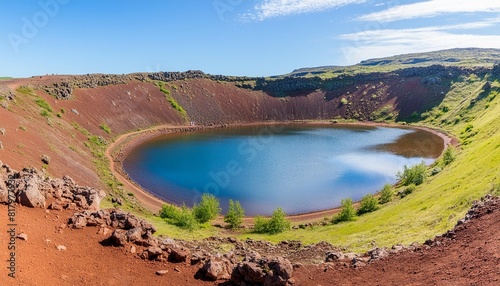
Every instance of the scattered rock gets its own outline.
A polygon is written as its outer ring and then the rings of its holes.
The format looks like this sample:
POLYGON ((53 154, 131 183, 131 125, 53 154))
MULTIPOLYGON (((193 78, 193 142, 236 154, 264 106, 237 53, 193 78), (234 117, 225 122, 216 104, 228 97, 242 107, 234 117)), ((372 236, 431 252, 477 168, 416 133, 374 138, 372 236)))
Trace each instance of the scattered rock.
POLYGON ((158 270, 157 272, 156 270, 156 275, 163 276, 167 274, 168 272, 168 270, 158 270))
POLYGON ((6 131, 6 129, 4 128, 0 128, 0 133, 1 135, 5 135, 6 131))
POLYGON ((0 143, 0 150, 3 150, 4 146, 3 148, 3 144, 1 140, 0 143))
POLYGON ((41 160, 43 163, 48 165, 50 162, 50 158, 49 156, 44 154, 44 155, 41 156, 41 160))
POLYGON ((136 252, 136 247, 133 245, 132 245, 129 250, 130 253, 135 254, 136 252))
POLYGON ((23 233, 21 233, 17 235, 17 238, 21 240, 27 241, 28 239, 28 238, 27 234, 23 233))
POLYGON ((57 245, 56 248, 58 251, 65 251, 68 249, 63 245, 57 245))
POLYGON ((120 246, 125 246, 127 243, 127 238, 126 233, 128 232, 122 229, 116 229, 112 234, 110 238, 112 242, 114 242, 115 245, 120 246))
POLYGON ((190 250, 186 248, 181 246, 176 245, 171 248, 170 247, 170 251, 169 260, 172 262, 178 263, 181 262, 185 262, 190 255, 190 250))
POLYGON ((325 262, 333 262, 338 261, 344 258, 344 256, 342 252, 334 252, 330 251, 326 253, 326 257, 325 262))
POLYGON ((234 266, 232 262, 227 259, 219 257, 214 257, 209 259, 202 268, 202 270, 205 274, 206 278, 214 281, 219 280, 229 280, 233 271, 234 266))
POLYGON ((77 109, 71 109, 72 112, 77 115, 80 115, 77 109))

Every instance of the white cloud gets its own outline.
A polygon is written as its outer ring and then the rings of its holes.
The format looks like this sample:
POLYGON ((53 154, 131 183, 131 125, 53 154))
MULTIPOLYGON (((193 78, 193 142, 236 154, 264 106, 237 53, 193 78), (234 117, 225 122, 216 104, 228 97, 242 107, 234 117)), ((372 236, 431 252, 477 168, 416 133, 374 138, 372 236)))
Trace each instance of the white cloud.
POLYGON ((443 26, 409 29, 387 29, 340 35, 340 39, 349 41, 349 45, 344 47, 342 51, 344 55, 345 64, 354 64, 366 59, 383 57, 401 54, 433 51, 437 50, 455 48, 468 48, 472 47, 481 48, 500 48, 500 35, 481 35, 462 32, 456 33, 449 32, 459 28, 467 28, 472 29, 483 25, 487 25, 485 21, 466 24, 449 26, 443 26))
POLYGON ((467 30, 477 29, 496 26, 500 21, 500 17, 485 19, 481 21, 452 25, 432 26, 419 28, 399 29, 385 29, 359 32, 355 33, 340 35, 339 39, 349 42, 342 50, 344 57, 344 64, 355 64, 365 59, 391 56, 397 54, 401 54, 432 51, 453 48, 466 48, 470 47, 485 48, 500 48, 500 35, 483 35, 467 33, 467 30))
POLYGON ((264 2, 260 4, 256 4, 251 12, 243 15, 242 18, 246 20, 253 20, 262 21, 271 18, 293 15, 298 14, 322 11, 346 5, 366 2, 366 0, 264 0, 264 2))
POLYGON ((436 16, 444 14, 461 13, 470 13, 485 12, 496 13, 500 12, 500 1, 496 0, 433 0, 421 2, 411 4, 395 6, 382 11, 368 14, 358 17, 358 20, 367 21, 389 22, 401 20, 436 16))

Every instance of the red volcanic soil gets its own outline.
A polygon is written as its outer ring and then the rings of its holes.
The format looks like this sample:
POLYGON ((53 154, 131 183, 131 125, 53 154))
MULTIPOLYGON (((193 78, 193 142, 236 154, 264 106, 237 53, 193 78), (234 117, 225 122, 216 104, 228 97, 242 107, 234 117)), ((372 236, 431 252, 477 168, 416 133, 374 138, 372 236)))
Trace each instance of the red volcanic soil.
MULTIPOLYGON (((225 281, 211 282, 199 280, 194 278, 200 266, 191 266, 186 263, 152 262, 143 260, 121 248, 101 244, 107 237, 97 233, 98 228, 87 227, 82 230, 75 230, 64 227, 68 218, 73 213, 66 211, 47 211, 40 209, 32 209, 18 206, 16 218, 18 231, 28 235, 27 241, 16 239, 16 279, 7 277, 7 263, 4 258, 8 257, 7 242, 9 238, 6 229, 7 215, 0 216, 1 233, 0 231, 2 266, 0 271, 2 285, 217 285, 225 281), (159 276, 155 274, 157 270, 169 270, 165 276, 159 276), (66 250, 57 250, 58 245, 66 246, 66 250)), ((494 206, 481 211, 482 217, 470 221, 455 231, 455 237, 451 240, 442 240, 439 246, 420 246, 420 250, 396 254, 356 269, 337 263, 327 263, 319 265, 304 265, 295 270, 293 277, 296 281, 295 285, 475 285, 500 285, 500 203, 498 198, 494 206)), ((7 207, 0 204, 0 213, 7 214, 7 207)))

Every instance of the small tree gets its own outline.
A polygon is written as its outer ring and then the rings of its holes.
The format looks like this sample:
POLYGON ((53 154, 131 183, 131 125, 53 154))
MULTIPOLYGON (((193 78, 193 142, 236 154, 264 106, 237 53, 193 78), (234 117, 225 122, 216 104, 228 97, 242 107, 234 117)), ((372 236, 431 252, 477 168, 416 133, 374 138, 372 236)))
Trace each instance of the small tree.
POLYGON ((411 184, 419 185, 423 183, 425 181, 426 177, 426 167, 424 162, 421 163, 412 167, 410 167, 404 166, 404 171, 401 173, 400 171, 397 175, 398 178, 404 186, 407 186, 411 184))
POLYGON ((347 221, 351 221, 355 220, 356 216, 356 212, 353 206, 353 203, 351 198, 346 198, 348 199, 343 199, 341 202, 342 207, 341 211, 338 215, 333 218, 333 223, 337 223, 347 221))
POLYGON ((443 158, 442 161, 445 166, 448 165, 455 160, 456 156, 456 153, 454 148, 452 147, 448 147, 443 154, 443 158))
POLYGON ((201 200, 200 204, 193 207, 193 213, 196 220, 200 223, 205 223, 215 218, 221 212, 219 201, 216 197, 210 194, 203 194, 201 200))
POLYGON ((368 194, 361 200, 360 207, 357 212, 358 215, 360 215, 371 212, 375 211, 379 208, 377 199, 371 194, 368 194))
POLYGON ((244 210, 241 205, 239 201, 237 201, 229 200, 229 208, 227 213, 224 218, 224 222, 228 223, 230 226, 230 228, 234 229, 238 228, 241 224, 244 216, 244 210))
POLYGON ((380 194, 379 201, 382 204, 388 203, 388 202, 392 201, 394 192, 393 189, 392 185, 388 184, 385 184, 380 194))
POLYGON ((174 220, 174 224, 182 228, 192 231, 198 227, 197 221, 196 220, 191 209, 190 209, 184 205, 183 205, 180 211, 178 216, 174 220))
POLYGON ((289 230, 291 225, 290 221, 286 219, 286 213, 284 212, 282 208, 277 208, 273 213, 270 220, 268 224, 268 231, 266 231, 270 234, 273 234, 280 233, 286 230, 289 230))

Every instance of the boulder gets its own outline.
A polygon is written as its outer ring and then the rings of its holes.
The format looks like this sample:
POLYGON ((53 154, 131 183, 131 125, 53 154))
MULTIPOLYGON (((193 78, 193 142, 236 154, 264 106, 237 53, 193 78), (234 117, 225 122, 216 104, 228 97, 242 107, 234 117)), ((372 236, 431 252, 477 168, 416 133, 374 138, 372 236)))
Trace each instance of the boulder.
POLYGON ((376 248, 374 249, 369 251, 368 253, 370 256, 370 261, 374 260, 378 260, 386 257, 389 255, 389 251, 387 249, 383 248, 376 248))
POLYGON ((45 197, 39 190, 39 183, 33 176, 26 184, 23 190, 20 191, 17 200, 21 205, 33 208, 46 208, 46 201, 45 197))
POLYGON ((128 243, 126 234, 127 232, 127 231, 122 229, 116 229, 112 234, 110 238, 113 243, 117 246, 124 246, 128 243))
POLYGON ((152 246, 147 248, 148 257, 151 261, 152 260, 157 258, 159 258, 157 257, 164 253, 163 252, 160 247, 152 246))
POLYGON ((325 262, 333 262, 341 260, 344 256, 342 252, 338 252, 330 251, 326 253, 326 257, 325 262))
POLYGON ((174 262, 178 263, 181 262, 185 262, 190 255, 191 253, 189 249, 181 246, 176 245, 171 248, 170 249, 169 261, 174 262))
POLYGON ((126 234, 127 238, 128 241, 131 242, 140 241, 142 238, 142 228, 137 227, 135 228, 134 228, 127 230, 126 234))
POLYGON ((50 158, 49 156, 44 154, 44 155, 41 156, 41 160, 43 163, 48 165, 50 162, 50 158))
POLYGON ((254 261, 245 261, 238 263, 236 267, 235 267, 231 276, 231 282, 237 285, 242 285, 255 284, 269 286, 282 286, 290 284, 292 282, 293 266, 290 261, 282 257, 276 257, 270 259, 264 258, 254 261))
POLYGON ((219 280, 226 280, 230 279, 234 266, 230 260, 219 257, 213 257, 206 262, 202 269, 205 274, 206 278, 214 281, 219 280))

